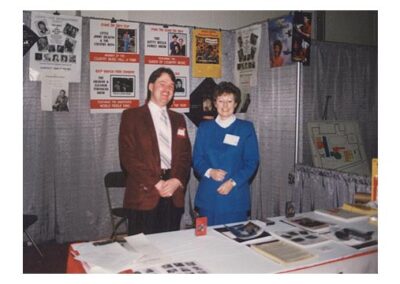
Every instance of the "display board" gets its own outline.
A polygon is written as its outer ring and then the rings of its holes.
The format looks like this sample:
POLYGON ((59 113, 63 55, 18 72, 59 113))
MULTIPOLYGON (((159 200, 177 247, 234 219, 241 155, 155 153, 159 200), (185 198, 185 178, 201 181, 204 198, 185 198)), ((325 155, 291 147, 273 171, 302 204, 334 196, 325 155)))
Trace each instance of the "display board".
POLYGON ((140 43, 139 38, 139 23, 119 22, 114 23, 109 20, 104 20, 90 19, 90 75, 90 109, 91 113, 120 113, 126 108, 139 106, 139 84, 140 80, 139 71, 139 66, 140 56, 138 48, 140 43))
POLYGON ((360 134, 358 122, 354 121, 314 121, 307 124, 309 134, 314 167, 317 167, 352 173, 362 175, 370 175, 369 165, 360 134))
POLYGON ((175 75, 175 92, 173 102, 171 109, 182 113, 189 112, 190 102, 189 96, 191 87, 190 86, 190 49, 186 48, 187 43, 190 42, 190 37, 189 28, 174 26, 170 26, 166 27, 162 25, 145 25, 145 53, 144 55, 146 86, 148 85, 148 80, 151 74, 157 69, 161 67, 166 67, 172 69, 175 75))

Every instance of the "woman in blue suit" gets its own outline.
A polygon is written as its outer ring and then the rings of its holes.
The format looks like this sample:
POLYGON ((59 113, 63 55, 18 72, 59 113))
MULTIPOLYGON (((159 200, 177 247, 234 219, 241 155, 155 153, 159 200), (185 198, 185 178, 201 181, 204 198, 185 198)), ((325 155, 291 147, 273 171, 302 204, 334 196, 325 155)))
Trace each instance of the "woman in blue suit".
POLYGON ((251 122, 236 118, 234 111, 240 103, 240 90, 233 84, 229 82, 221 82, 217 87, 213 98, 218 114, 215 120, 206 121, 201 123, 198 128, 194 146, 193 159, 193 168, 200 178, 199 187, 195 199, 195 206, 200 216, 207 216, 209 225, 223 224, 243 221, 247 220, 250 207, 250 196, 249 181, 256 171, 259 161, 258 143, 254 127, 251 122))

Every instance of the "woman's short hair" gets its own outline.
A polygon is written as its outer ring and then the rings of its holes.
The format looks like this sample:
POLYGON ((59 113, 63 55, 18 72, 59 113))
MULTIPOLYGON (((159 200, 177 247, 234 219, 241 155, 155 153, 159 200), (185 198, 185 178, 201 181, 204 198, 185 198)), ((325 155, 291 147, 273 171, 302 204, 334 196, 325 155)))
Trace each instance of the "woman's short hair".
POLYGON ((217 85, 213 95, 213 98, 214 102, 216 101, 218 97, 225 93, 228 94, 233 94, 235 102, 238 106, 240 104, 241 100, 241 93, 240 89, 230 82, 222 81, 217 85))

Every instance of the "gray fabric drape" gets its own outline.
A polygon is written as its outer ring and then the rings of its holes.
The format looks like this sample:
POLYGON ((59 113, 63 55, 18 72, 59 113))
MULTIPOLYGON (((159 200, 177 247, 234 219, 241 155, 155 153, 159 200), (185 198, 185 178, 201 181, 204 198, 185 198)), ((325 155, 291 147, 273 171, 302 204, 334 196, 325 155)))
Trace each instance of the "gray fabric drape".
POLYGON ((301 149, 304 164, 312 165, 312 158, 306 122, 314 120, 321 120, 324 109, 326 97, 331 96, 330 102, 328 106, 328 120, 354 120, 359 122, 361 137, 363 141, 367 157, 370 160, 378 155, 378 106, 377 47, 326 42, 313 42, 311 52, 312 60, 310 66, 304 68, 302 100, 302 115, 303 141, 301 149))
MULTIPOLYGON (((37 242, 54 239, 60 242, 97 239, 110 236, 111 226, 103 181, 104 176, 107 172, 120 170, 118 151, 118 138, 120 114, 90 114, 89 18, 82 18, 82 74, 80 83, 70 83, 70 113, 42 112, 40 108, 40 82, 30 82, 28 76, 29 54, 24 55, 23 89, 23 213, 37 214, 40 220, 29 230, 37 242)), ((284 214, 285 201, 293 199, 298 204, 303 199, 302 210, 311 209, 311 191, 321 184, 306 186, 300 189, 288 183, 288 174, 294 170, 296 65, 269 69, 269 59, 267 23, 263 23, 258 68, 257 85, 252 88, 251 104, 247 113, 237 116, 253 121, 258 136, 261 159, 259 168, 252 184, 252 217, 260 219, 284 214)), ((320 118, 326 93, 332 94, 337 119, 358 119, 368 157, 377 156, 377 109, 376 48, 315 42, 312 47, 311 66, 304 68, 301 108, 301 158, 305 164, 312 165, 307 133, 303 131, 306 121, 320 118)), ((233 81, 235 36, 233 31, 222 31, 223 62, 222 78, 216 80, 217 84, 220 80, 233 81)), ((192 223, 189 202, 193 202, 198 182, 192 173, 188 186, 185 212, 182 222, 183 227, 192 223)), ((189 138, 193 144, 197 128, 187 119, 189 138)), ((202 82, 204 78, 191 78, 192 91, 202 82)), ((140 23, 141 53, 144 49, 144 25, 140 23)), ((140 101, 144 102, 146 86, 140 81, 140 101)), ((323 194, 315 193, 314 204, 322 204, 323 194)), ((30 12, 23 12, 24 23, 30 26, 30 12)), ((140 63, 140 75, 144 77, 144 64, 140 63)), ((297 169, 296 180, 301 180, 297 169)), ((309 173, 301 172, 304 177, 309 173)), ((353 190, 359 190, 358 184, 353 190)))
MULTIPOLYGON (((28 53, 24 58, 23 143, 24 147, 23 182, 23 207, 24 213, 38 214, 38 222, 30 228, 34 238, 39 241, 55 239, 59 242, 94 239, 109 235, 111 228, 103 180, 105 173, 119 168, 117 136, 118 137, 120 115, 110 114, 92 115, 89 111, 89 92, 90 88, 89 67, 89 41, 85 40, 89 35, 89 28, 88 19, 83 19, 82 32, 83 36, 82 47, 82 72, 81 83, 69 83, 70 103, 70 113, 63 113, 41 112, 40 97, 41 82, 30 82, 28 77, 29 57, 28 53)), ((24 23, 30 25, 30 13, 24 13, 24 23)))
MULTIPOLYGON (((260 56, 259 83, 256 89, 256 104, 251 105, 247 118, 255 122, 259 139, 261 160, 258 173, 252 185, 252 217, 261 220, 269 216, 284 215, 286 201, 291 200, 295 202, 297 212, 302 212, 322 207, 334 207, 350 201, 354 192, 365 192, 369 190, 368 177, 355 177, 348 179, 348 174, 309 168, 294 165, 295 145, 296 65, 270 69, 268 63, 268 47, 264 38, 260 56), (295 184, 288 184, 289 172, 295 176, 295 184)), ((378 141, 378 126, 377 59, 377 47, 313 41, 311 51, 311 65, 302 67, 301 81, 299 140, 299 162, 312 167, 312 160, 310 144, 306 126, 308 121, 321 120, 327 95, 332 96, 328 109, 328 119, 354 120, 359 122, 361 135, 368 159, 377 157, 378 141)), ((264 35, 268 35, 267 24, 263 25, 264 35)))
POLYGON ((268 32, 268 22, 262 25, 262 34, 263 38, 260 47, 258 77, 257 87, 253 88, 254 94, 246 118, 254 122, 258 136, 260 153, 260 165, 256 176, 252 184, 252 218, 263 219, 267 216, 275 216, 283 214, 286 200, 290 199, 289 192, 288 175, 293 169, 295 138, 295 132, 296 66, 295 64, 278 68, 269 68, 269 61, 268 32))
POLYGON ((304 165, 297 165, 295 170, 296 184, 292 192, 292 199, 296 202, 298 211, 302 212, 316 209, 341 206, 345 202, 352 202, 354 192, 370 192, 370 182, 369 177, 360 176, 304 166, 305 165, 312 165, 312 159, 309 135, 307 131, 307 121, 321 120, 327 96, 331 96, 327 114, 329 120, 353 120, 359 122, 361 138, 369 161, 378 154, 378 115, 377 70, 377 47, 324 42, 313 42, 312 51, 311 66, 304 68, 303 79, 303 87, 301 107, 301 125, 302 141, 300 145, 301 160, 304 165))
POLYGON ((318 168, 297 164, 295 171, 295 188, 293 198, 297 212, 306 212, 322 208, 328 209, 342 206, 345 202, 350 203, 354 202, 354 194, 357 192, 370 192, 370 177, 366 176, 361 176, 353 174, 318 168))

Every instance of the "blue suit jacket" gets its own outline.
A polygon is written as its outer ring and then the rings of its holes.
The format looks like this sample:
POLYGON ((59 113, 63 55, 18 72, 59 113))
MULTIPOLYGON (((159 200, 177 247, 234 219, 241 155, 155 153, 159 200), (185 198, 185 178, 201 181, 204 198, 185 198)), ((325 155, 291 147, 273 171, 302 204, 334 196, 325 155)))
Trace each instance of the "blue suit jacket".
POLYGON ((194 146, 193 159, 193 167, 197 174, 201 177, 199 187, 195 199, 195 206, 219 213, 246 211, 250 209, 250 201, 249 180, 256 171, 259 161, 258 143, 254 127, 251 122, 239 119, 237 119, 227 128, 223 128, 218 125, 215 120, 202 122, 198 129, 194 146), (223 181, 219 182, 205 176, 204 175, 209 168, 226 170, 227 174, 223 181), (218 187, 231 177, 237 184, 228 195, 222 195, 217 192, 218 187), (225 140, 227 134, 234 135, 235 139, 239 138, 237 145, 232 145, 225 140))

